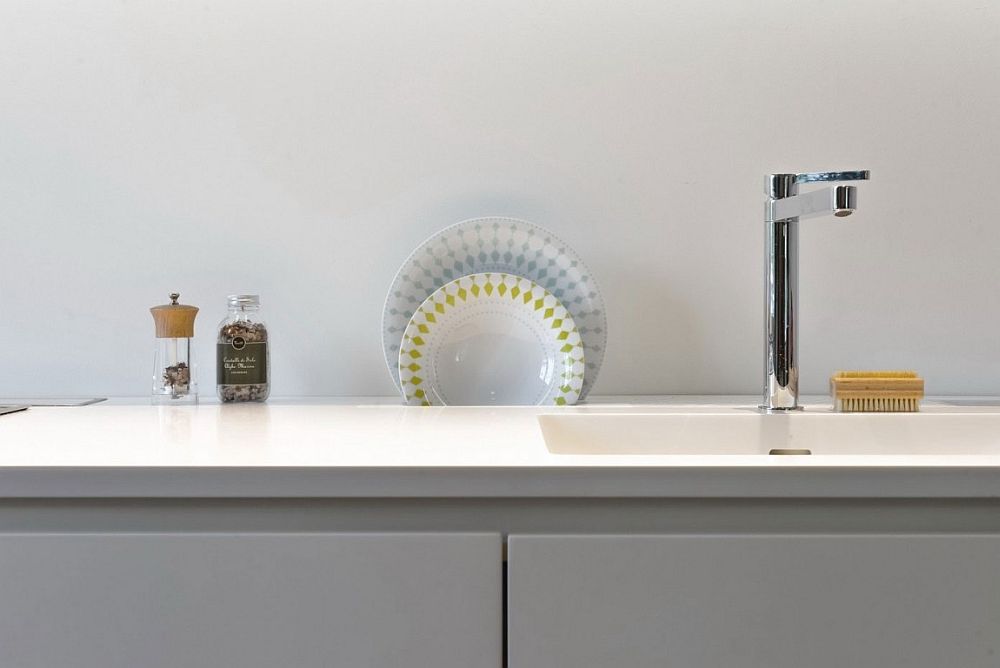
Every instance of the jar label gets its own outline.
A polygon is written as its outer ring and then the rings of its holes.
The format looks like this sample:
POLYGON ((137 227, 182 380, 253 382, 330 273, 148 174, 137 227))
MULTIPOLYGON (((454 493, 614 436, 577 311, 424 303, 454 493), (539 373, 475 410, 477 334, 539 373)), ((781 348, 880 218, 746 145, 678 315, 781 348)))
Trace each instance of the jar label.
POLYGON ((243 337, 237 336, 229 343, 217 343, 217 383, 221 385, 264 384, 268 382, 267 373, 267 342, 247 342, 243 337))

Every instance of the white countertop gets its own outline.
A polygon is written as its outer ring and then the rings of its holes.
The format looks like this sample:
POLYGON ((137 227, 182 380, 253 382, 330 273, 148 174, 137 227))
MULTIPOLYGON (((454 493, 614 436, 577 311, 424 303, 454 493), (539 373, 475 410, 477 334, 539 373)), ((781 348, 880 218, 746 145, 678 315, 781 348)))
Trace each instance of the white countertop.
MULTIPOLYGON (((472 407, 414 408, 399 406, 396 399, 295 399, 248 405, 151 406, 144 400, 115 400, 85 407, 39 408, 0 417, 0 497, 79 497, 444 496, 876 496, 949 496, 1000 497, 1000 456, 896 456, 782 457, 728 455, 573 455, 550 453, 536 419, 542 414, 633 412, 736 415, 752 409, 753 397, 634 397, 594 400, 586 405, 561 409, 546 407, 472 407)), ((924 412, 1000 414, 1000 400, 926 402, 924 412)), ((826 403, 811 410, 830 411, 826 403)))

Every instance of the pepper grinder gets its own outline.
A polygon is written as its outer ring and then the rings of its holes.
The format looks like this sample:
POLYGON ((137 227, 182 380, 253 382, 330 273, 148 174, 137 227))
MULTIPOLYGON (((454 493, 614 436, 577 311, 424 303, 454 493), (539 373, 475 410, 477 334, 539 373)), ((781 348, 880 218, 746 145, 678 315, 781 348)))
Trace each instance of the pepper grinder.
POLYGON ((154 367, 152 387, 152 404, 197 404, 197 387, 192 356, 192 341, 194 334, 194 322, 199 308, 178 303, 179 293, 170 293, 171 303, 150 308, 155 324, 156 332, 156 341, 154 351, 154 367))

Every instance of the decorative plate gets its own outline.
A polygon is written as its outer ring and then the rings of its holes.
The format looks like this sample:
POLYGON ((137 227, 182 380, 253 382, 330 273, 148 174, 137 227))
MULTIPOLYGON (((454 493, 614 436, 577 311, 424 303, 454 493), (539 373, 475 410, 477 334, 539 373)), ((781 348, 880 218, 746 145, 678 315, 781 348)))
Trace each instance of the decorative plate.
POLYGON ((573 405, 579 398, 585 375, 584 346, 572 316, 553 294, 528 279, 506 274, 485 273, 461 277, 439 288, 419 306, 404 331, 397 359, 402 391, 406 404, 414 405, 573 405))
POLYGON ((527 278, 548 291, 565 306, 576 323, 586 351, 586 373, 580 397, 585 397, 596 380, 604 357, 607 325, 604 304, 595 280, 578 255, 551 232, 531 223, 507 217, 487 217, 468 220, 448 227, 432 236, 415 249, 400 268, 389 289, 382 316, 382 339, 386 362, 397 388, 401 386, 397 363, 403 331, 421 303, 441 286, 464 275, 486 272, 506 273, 527 278))

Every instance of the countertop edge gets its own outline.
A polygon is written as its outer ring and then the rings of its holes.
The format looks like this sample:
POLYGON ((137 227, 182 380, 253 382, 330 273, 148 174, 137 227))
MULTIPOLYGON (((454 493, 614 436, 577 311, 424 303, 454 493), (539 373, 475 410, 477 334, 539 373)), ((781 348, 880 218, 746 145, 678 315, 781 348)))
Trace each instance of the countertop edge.
POLYGON ((7 467, 0 469, 0 499, 81 498, 589 498, 1000 498, 1000 467, 792 467, 770 468, 710 466, 712 467, 568 467, 550 468, 500 467, 7 467))

